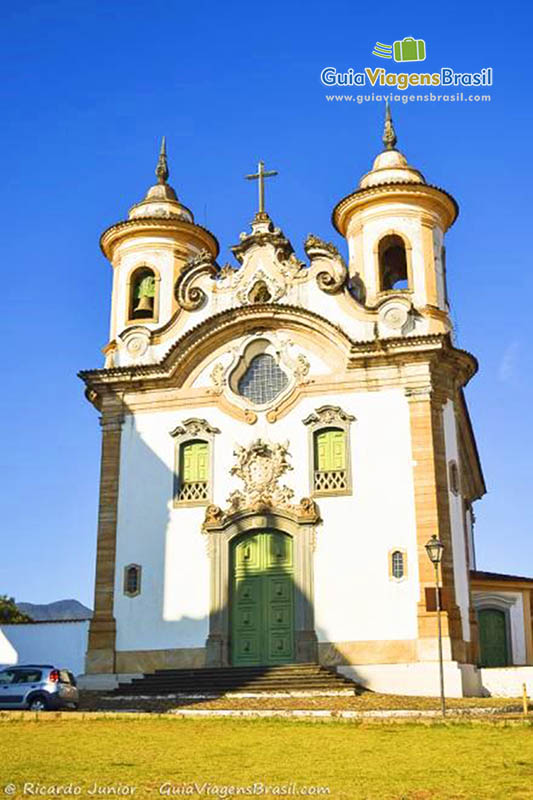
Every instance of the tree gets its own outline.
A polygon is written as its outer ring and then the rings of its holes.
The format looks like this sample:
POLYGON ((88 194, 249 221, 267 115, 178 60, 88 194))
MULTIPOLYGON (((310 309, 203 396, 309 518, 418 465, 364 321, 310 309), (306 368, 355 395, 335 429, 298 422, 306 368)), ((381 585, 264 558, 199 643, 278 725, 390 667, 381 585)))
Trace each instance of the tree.
POLYGON ((34 621, 26 614, 17 608, 14 598, 4 595, 0 595, 0 624, 14 624, 32 622, 34 621))

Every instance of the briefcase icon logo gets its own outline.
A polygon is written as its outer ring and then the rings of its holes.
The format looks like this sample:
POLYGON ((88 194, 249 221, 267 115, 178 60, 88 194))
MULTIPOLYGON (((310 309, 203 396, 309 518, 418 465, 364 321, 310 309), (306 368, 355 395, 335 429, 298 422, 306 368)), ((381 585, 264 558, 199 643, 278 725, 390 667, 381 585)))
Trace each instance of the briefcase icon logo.
POLYGON ((396 62, 401 62, 424 61, 426 57, 426 45, 423 39, 417 40, 411 37, 406 37, 402 40, 398 40, 393 43, 393 57, 396 62))

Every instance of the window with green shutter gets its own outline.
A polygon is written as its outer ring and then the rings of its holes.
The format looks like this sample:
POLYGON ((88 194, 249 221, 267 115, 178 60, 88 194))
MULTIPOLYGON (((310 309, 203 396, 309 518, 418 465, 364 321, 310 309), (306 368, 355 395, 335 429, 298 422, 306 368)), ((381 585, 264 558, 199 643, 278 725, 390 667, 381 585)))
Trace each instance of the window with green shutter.
POLYGON ((182 444, 180 448, 180 467, 178 501, 203 502, 208 499, 209 457, 209 443, 204 441, 190 441, 182 444))
POLYGON ((333 493, 338 492, 344 492, 348 489, 347 470, 347 450, 346 433, 343 429, 329 428, 316 431, 314 435, 314 488, 315 492, 333 493))

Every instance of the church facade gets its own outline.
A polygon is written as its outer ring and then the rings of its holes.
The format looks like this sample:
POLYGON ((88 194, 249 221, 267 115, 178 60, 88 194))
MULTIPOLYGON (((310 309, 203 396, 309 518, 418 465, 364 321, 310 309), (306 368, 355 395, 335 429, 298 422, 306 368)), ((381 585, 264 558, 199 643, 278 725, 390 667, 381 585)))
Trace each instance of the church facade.
MULTIPOLYGON (((320 662, 377 688, 423 694, 438 692, 438 643, 434 570, 424 546, 436 534, 444 546, 441 573, 442 632, 447 694, 478 693, 479 604, 490 591, 490 578, 478 572, 474 584, 473 504, 486 491, 463 389, 477 370, 476 358, 455 346, 446 289, 445 235, 459 213, 449 193, 430 184, 400 153, 388 111, 381 151, 359 185, 333 209, 332 224, 347 241, 348 259, 333 245, 311 234, 305 243, 304 263, 264 208, 264 165, 258 165, 259 210, 233 249, 235 264, 219 265, 217 238, 196 222, 170 185, 164 144, 156 167, 157 182, 124 220, 105 230, 100 244, 113 269, 110 336, 103 369, 82 372, 87 397, 100 413, 103 438, 94 615, 90 630, 85 677, 96 686, 112 685, 115 678, 168 668, 320 662)), ((523 662, 532 664, 530 584, 519 586, 523 662)))

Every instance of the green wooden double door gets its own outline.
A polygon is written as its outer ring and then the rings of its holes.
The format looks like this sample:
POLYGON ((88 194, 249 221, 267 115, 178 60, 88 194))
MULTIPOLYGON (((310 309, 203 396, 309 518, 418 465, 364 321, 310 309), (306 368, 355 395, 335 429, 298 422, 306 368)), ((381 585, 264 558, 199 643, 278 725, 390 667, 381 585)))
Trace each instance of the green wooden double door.
POLYGON ((237 540, 231 546, 231 653, 233 665, 262 665, 288 663, 294 661, 294 631, 293 542, 290 536, 274 531, 258 531, 237 540))

